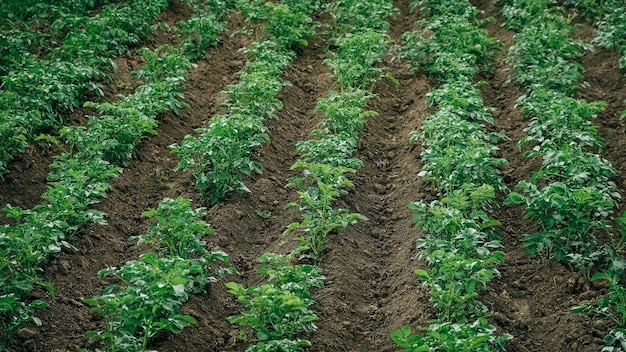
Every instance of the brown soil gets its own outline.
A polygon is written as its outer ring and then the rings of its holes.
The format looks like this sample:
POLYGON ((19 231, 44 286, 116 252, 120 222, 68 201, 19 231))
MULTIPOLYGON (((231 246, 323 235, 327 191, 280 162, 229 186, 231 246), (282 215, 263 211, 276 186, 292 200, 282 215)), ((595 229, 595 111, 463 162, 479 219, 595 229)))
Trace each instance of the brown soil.
MULTIPOLYGON (((329 237, 321 265, 327 278, 324 287, 315 292, 318 331, 302 336, 312 341, 311 351, 399 351, 388 335, 403 325, 424 326, 434 314, 428 291, 411 271, 426 265, 416 258, 415 240, 424 234, 414 227, 408 202, 435 199, 431 187, 419 177, 421 145, 409 145, 409 133, 418 128, 429 113, 425 103, 426 93, 434 87, 427 77, 410 73, 403 63, 389 60, 385 63, 399 82, 398 86, 384 79, 373 90, 381 97, 369 106, 380 115, 369 118, 359 142, 358 156, 365 164, 352 178, 356 187, 340 200, 340 206, 370 218, 329 237)), ((107 213, 108 226, 92 225, 73 243, 78 250, 62 252, 45 270, 43 278, 53 284, 57 298, 51 301, 43 291, 35 291, 33 296, 48 299, 50 307, 39 312, 43 326, 28 326, 19 332, 12 345, 13 351, 77 351, 98 346, 85 337, 85 331, 102 328, 102 319, 81 301, 101 293, 107 282, 97 279, 98 270, 136 259, 146 248, 139 248, 127 238, 144 232, 149 222, 139 215, 166 197, 186 196, 201 206, 193 177, 186 173, 173 171, 177 161, 167 147, 192 133, 219 110, 219 92, 237 80, 237 74, 247 59, 238 49, 250 43, 248 37, 223 35, 218 46, 208 51, 210 56, 190 72, 184 100, 192 107, 163 116, 157 133, 139 145, 132 163, 119 178, 112 181, 113 189, 97 208, 107 213)), ((321 35, 300 52, 283 76, 292 83, 278 95, 285 105, 277 120, 266 121, 271 140, 256 153, 265 171, 245 180, 252 193, 234 195, 222 205, 211 206, 205 218, 216 232, 207 239, 211 247, 226 251, 238 273, 210 286, 205 293, 192 297, 182 310, 196 318, 198 323, 185 329, 180 335, 164 334, 153 342, 153 348, 160 351, 243 351, 246 344, 235 339, 238 330, 225 319, 242 309, 222 284, 233 280, 250 286, 264 280, 256 274, 258 257, 267 251, 287 253, 295 244, 280 235, 288 223, 298 220, 297 212, 283 207, 297 196, 286 186, 288 178, 299 173, 288 169, 298 158, 294 144, 306 138, 322 117, 313 110, 318 99, 334 87, 324 63, 326 38, 321 35), (273 214, 271 219, 260 216, 261 211, 273 214)), ((521 219, 523 208, 503 206, 492 215, 502 222, 504 262, 500 267, 501 275, 483 295, 483 301, 498 314, 491 319, 500 332, 511 333, 515 338, 508 344, 507 351, 600 351, 601 338, 611 327, 606 321, 575 316, 568 311, 575 305, 592 302, 605 291, 562 264, 529 258, 522 244, 523 235, 536 229, 535 221, 521 219)), ((619 118, 626 95, 626 80, 617 67, 617 54, 599 48, 584 57, 588 86, 579 95, 588 100, 605 100, 609 106, 596 120, 607 146, 601 153, 619 170, 616 179, 620 193, 626 194, 625 124, 619 118)), ((510 188, 539 168, 540 160, 523 160, 517 144, 528 122, 513 105, 524 90, 513 82, 503 86, 512 71, 502 61, 505 53, 500 54, 493 73, 479 77, 489 83, 481 87, 486 104, 497 108, 494 130, 503 132, 511 139, 500 143, 500 152, 511 164, 502 172, 510 188)), ((29 207, 39 202, 54 149, 36 145, 10 165, 11 171, 0 184, 0 202, 29 207)), ((108 100, 119 94, 128 94, 139 82, 133 81, 128 73, 142 63, 138 56, 129 56, 116 59, 120 70, 106 90, 108 100)), ((509 48, 513 34, 502 27, 498 8, 489 0, 477 0, 475 4, 497 20, 486 28, 509 48)), ((408 13, 408 0, 399 0, 395 5, 402 11, 392 22, 391 37, 398 43, 403 32, 409 30, 416 15, 408 13)), ((164 20, 172 24, 188 15, 188 10, 177 4, 164 15, 164 20)), ((149 45, 176 42, 172 32, 160 31, 149 45)), ((70 124, 85 124, 84 115, 95 112, 79 109, 69 117, 70 124)), ((579 34, 585 41, 593 37, 593 29, 583 25, 579 34)), ((241 17, 231 16, 230 31, 242 28, 241 17)))

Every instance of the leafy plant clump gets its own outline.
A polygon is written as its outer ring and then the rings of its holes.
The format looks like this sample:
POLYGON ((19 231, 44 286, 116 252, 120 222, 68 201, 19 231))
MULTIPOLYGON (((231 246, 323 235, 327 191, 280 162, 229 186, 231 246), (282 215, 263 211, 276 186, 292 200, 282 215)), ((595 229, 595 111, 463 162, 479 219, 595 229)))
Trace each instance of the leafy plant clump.
POLYGON ((258 286, 245 287, 232 281, 226 284, 229 292, 236 296, 239 303, 243 304, 248 310, 227 319, 232 323, 239 325, 243 328, 240 332, 240 338, 248 340, 248 330, 254 330, 257 343, 248 347, 245 351, 302 351, 304 347, 310 346, 310 341, 296 338, 299 333, 313 331, 317 329, 314 323, 318 318, 314 311, 309 308, 314 302, 310 290, 322 286, 324 278, 320 269, 312 265, 292 264, 295 253, 286 256, 272 253, 266 253, 259 260, 263 266, 257 271, 268 277, 268 282, 258 286))
POLYGON ((180 313, 180 306, 189 299, 190 294, 202 291, 207 284, 216 281, 214 273, 220 274, 225 271, 212 269, 215 261, 228 262, 228 255, 220 251, 208 251, 200 238, 212 232, 210 228, 200 217, 205 214, 203 209, 190 209, 190 199, 179 198, 174 200, 167 198, 160 203, 158 208, 146 212, 141 215, 157 219, 144 235, 131 237, 140 243, 147 243, 162 254, 150 253, 142 254, 139 261, 130 261, 120 268, 109 268, 101 270, 98 274, 98 278, 114 276, 120 282, 108 286, 101 295, 84 301, 96 312, 102 314, 107 329, 100 331, 90 331, 87 336, 104 341, 108 351, 147 351, 149 340, 167 330, 179 334, 187 325, 195 323, 195 318, 180 313))

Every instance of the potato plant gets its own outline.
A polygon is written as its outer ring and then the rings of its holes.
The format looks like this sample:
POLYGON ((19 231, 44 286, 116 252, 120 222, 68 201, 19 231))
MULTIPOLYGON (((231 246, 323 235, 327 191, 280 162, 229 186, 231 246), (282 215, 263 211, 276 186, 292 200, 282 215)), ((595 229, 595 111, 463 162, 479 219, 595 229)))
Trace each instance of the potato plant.
POLYGON ((246 352, 267 351, 281 351, 290 352, 303 351, 303 347, 310 346, 310 341, 297 338, 298 334, 318 329, 313 322, 319 318, 310 307, 314 302, 311 292, 311 288, 322 287, 324 278, 319 268, 311 265, 293 264, 295 252, 285 256, 266 252, 259 260, 263 266, 257 271, 268 277, 267 282, 258 286, 245 287, 235 282, 230 282, 225 285, 233 295, 237 296, 237 301, 245 306, 247 310, 238 315, 228 317, 229 322, 242 326, 239 337, 243 339, 249 339, 249 330, 253 330, 257 343, 248 347, 246 352))
POLYGON ((188 300, 191 294, 203 291, 206 285, 217 280, 214 275, 225 272, 212 267, 218 261, 228 263, 228 255, 220 251, 207 251, 202 237, 212 232, 209 225, 200 219, 205 213, 203 208, 191 209, 189 199, 182 198, 174 199, 165 198, 157 208, 143 213, 142 215, 156 220, 144 235, 130 237, 140 243, 148 243, 161 254, 147 253, 140 256, 140 260, 130 261, 120 268, 105 268, 98 273, 99 278, 113 276, 120 282, 107 286, 101 295, 85 300, 91 307, 93 311, 101 314, 105 322, 105 330, 87 332, 88 336, 103 341, 107 351, 147 351, 149 340, 164 331, 179 333, 188 325, 195 323, 195 318, 180 313, 180 306, 188 300))

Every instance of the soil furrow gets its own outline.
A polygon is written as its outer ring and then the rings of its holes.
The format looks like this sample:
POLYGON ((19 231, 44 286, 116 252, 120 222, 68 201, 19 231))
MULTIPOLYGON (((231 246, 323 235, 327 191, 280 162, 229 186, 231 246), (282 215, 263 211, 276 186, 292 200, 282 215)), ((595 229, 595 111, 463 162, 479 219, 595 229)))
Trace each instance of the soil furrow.
MULTIPOLYGON (((376 85, 374 92, 380 96, 380 100, 371 102, 369 107, 380 115, 369 118, 362 134, 356 156, 365 163, 352 178, 356 187, 342 201, 340 206, 370 218, 329 237, 327 247, 321 265, 327 278, 326 285, 315 294, 320 317, 319 330, 312 338, 312 351, 395 351, 399 349, 391 340, 390 333, 404 325, 425 325, 432 312, 428 291, 413 273, 413 269, 424 266, 416 260, 415 240, 422 235, 413 226, 411 211, 407 207, 409 202, 424 198, 429 189, 417 175, 419 171, 419 147, 409 145, 409 133, 418 128, 427 114, 425 96, 430 89, 427 79, 417 78, 401 65, 387 63, 392 73, 400 82, 397 86, 385 78, 376 85)), ((411 20, 408 14, 408 0, 395 3, 402 13, 391 21, 392 27, 389 34, 398 42, 401 34, 409 28, 411 20)))
MULTIPOLYGON (((182 109, 179 116, 172 113, 164 114, 157 129, 158 134, 146 140, 138 146, 131 164, 121 176, 111 181, 112 189, 97 207, 107 214, 108 226, 93 225, 84 230, 84 235, 72 244, 78 249, 74 252, 62 251, 44 272, 44 280, 50 282, 55 290, 56 299, 52 300, 41 290, 36 290, 32 295, 37 298, 42 297, 50 302, 50 307, 37 313, 44 323, 41 328, 30 327, 22 331, 15 340, 14 351, 80 351, 79 347, 90 347, 84 335, 86 331, 98 328, 101 321, 81 300, 101 293, 106 283, 97 279, 97 272, 105 267, 122 265, 125 261, 137 259, 139 254, 145 252, 147 248, 137 248, 127 237, 143 233, 149 223, 139 215, 148 208, 155 208, 164 197, 177 197, 181 195, 196 199, 195 182, 192 176, 172 171, 178 161, 169 151, 168 145, 181 141, 186 134, 193 134, 195 129, 203 125, 218 108, 217 93, 235 78, 235 72, 241 69, 244 59, 243 54, 237 51, 242 45, 238 37, 232 38, 225 34, 219 46, 208 51, 213 57, 220 58, 210 62, 202 61, 189 73, 187 86, 185 90, 185 100, 191 108, 182 109)), ((229 28, 241 28, 241 18, 233 15, 229 28)))

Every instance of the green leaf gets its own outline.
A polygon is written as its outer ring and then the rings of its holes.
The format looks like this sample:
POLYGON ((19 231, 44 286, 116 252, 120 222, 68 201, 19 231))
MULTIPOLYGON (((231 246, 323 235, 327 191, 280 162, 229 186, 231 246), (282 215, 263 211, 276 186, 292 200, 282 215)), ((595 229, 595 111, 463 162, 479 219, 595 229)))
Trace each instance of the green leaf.
POLYGON ((185 292, 185 286, 182 284, 178 284, 176 285, 172 285, 172 288, 177 296, 184 296, 185 292))
POLYGON ((508 196, 504 201, 505 206, 506 205, 517 204, 523 204, 526 202, 526 198, 522 195, 516 192, 510 192, 508 196))

